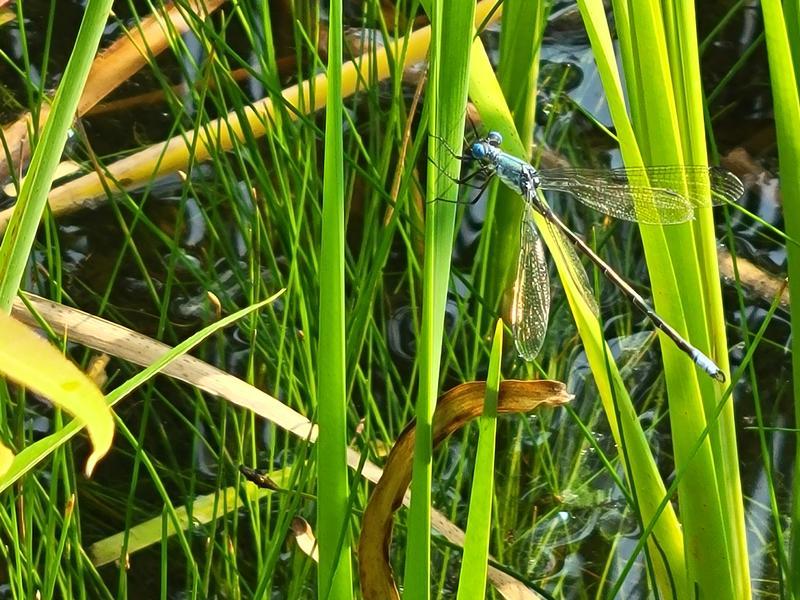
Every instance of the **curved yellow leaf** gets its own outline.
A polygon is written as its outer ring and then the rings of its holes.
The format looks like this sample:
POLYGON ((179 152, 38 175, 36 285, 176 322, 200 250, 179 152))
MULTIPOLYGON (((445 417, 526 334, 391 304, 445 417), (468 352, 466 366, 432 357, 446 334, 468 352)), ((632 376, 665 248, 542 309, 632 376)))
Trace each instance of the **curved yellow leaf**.
POLYGON ((97 462, 110 448, 113 436, 113 417, 103 395, 95 384, 79 369, 53 346, 20 322, 7 315, 0 314, 0 373, 14 382, 46 398, 85 423, 94 449, 86 462, 86 475, 90 475, 97 462))

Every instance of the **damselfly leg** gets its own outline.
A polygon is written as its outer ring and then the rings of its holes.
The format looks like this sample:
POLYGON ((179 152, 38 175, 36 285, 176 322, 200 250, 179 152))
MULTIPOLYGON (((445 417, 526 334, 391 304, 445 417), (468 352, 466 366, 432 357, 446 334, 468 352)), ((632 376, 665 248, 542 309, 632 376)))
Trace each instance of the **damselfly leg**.
POLYGON ((478 191, 476 195, 468 201, 452 200, 444 198, 436 198, 430 202, 440 201, 455 204, 475 205, 483 196, 491 182, 491 178, 493 174, 492 169, 488 166, 477 163, 470 155, 459 155, 454 150, 443 138, 435 135, 430 135, 430 137, 438 141, 445 150, 454 158, 464 163, 472 163, 477 165, 476 169, 459 178, 454 178, 447 176, 444 170, 429 155, 428 159, 440 173, 444 174, 454 183, 465 186, 478 191), (484 177, 486 180, 478 185, 472 183, 475 179, 480 177, 484 177))

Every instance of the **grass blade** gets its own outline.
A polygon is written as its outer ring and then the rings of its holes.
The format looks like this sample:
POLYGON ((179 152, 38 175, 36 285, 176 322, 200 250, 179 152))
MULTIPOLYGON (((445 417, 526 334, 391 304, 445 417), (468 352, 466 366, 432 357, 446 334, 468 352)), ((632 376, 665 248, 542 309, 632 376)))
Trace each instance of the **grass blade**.
MULTIPOLYGON (((771 85, 772 89, 777 135, 785 227, 785 232, 790 239, 796 239, 800 232, 800 97, 798 93, 800 66, 794 64, 792 51, 795 57, 800 56, 800 42, 791 36, 789 26, 785 18, 781 2, 774 0, 762 0, 761 5, 764 19, 771 85)), ((794 597, 800 597, 800 445, 796 446, 795 453, 791 516, 790 547, 789 565, 793 569, 789 574, 789 587, 794 597)), ((791 337, 795 424, 800 424, 800 338, 797 334, 797 327, 800 322, 800 302, 795 301, 789 306, 793 333, 791 337)), ((800 298, 800 250, 795 243, 787 243, 790 297, 800 298)), ((795 5, 789 14, 796 17, 798 13, 795 3, 789 2, 785 5, 795 5)), ((798 23, 794 23, 795 34, 798 23)))
MULTIPOLYGON (((625 67, 632 115, 628 115, 605 14, 600 2, 589 0, 579 3, 589 33, 626 166, 638 166, 646 159, 650 164, 682 164, 705 161, 705 140, 697 123, 702 107, 696 53, 687 48, 695 38, 689 12, 684 5, 677 14, 673 5, 662 6, 659 2, 616 2, 614 7, 625 67)), ((677 468, 687 471, 679 487, 682 519, 686 538, 686 578, 678 593, 689 596, 696 585, 702 593, 736 597, 749 596, 749 579, 743 552, 744 545, 741 491, 738 476, 730 473, 737 468, 732 412, 728 405, 717 422, 714 410, 722 390, 707 378, 698 378, 695 368, 669 344, 661 344, 672 409, 670 413, 677 468), (695 455, 690 452, 709 421, 711 436, 695 455)), ((712 281, 716 276, 713 222, 706 212, 692 225, 663 228, 642 225, 641 230, 657 311, 701 350, 708 353, 713 342, 714 352, 709 354, 727 371, 727 353, 718 284, 712 281)))
MULTIPOLYGON (((235 312, 204 328, 169 350, 162 356, 137 374, 127 380, 106 395, 106 404, 112 406, 159 373, 176 358, 183 355, 211 335, 272 302, 284 292, 282 291, 263 301, 235 312)), ((0 477, 0 493, 32 469, 73 436, 83 429, 84 423, 78 419, 74 419, 60 430, 28 446, 16 455, 10 469, 0 477)))
POLYGON ((345 241, 343 151, 342 114, 342 0, 333 0, 330 4, 330 19, 328 59, 328 87, 325 138, 322 220, 322 240, 320 262, 320 313, 318 390, 324 390, 318 397, 319 435, 317 449, 318 489, 317 523, 319 546, 318 593, 320 598, 351 598, 353 589, 349 528, 348 476, 346 455, 347 445, 345 347, 345 330, 344 247, 345 241))
MULTIPOLYGON (((422 329, 419 345, 420 359, 420 377, 419 394, 416 406, 417 433, 415 444, 412 483, 412 495, 408 523, 409 532, 405 571, 406 597, 412 599, 429 597, 431 478, 432 435, 431 426, 438 390, 445 307, 450 277, 450 259, 454 233, 457 186, 447 177, 458 178, 460 164, 438 141, 429 144, 436 166, 429 164, 425 234, 422 329)), ((475 3, 471 0, 448 1, 437 0, 429 8, 432 24, 432 48, 430 82, 428 101, 432 135, 439 136, 452 147, 461 147, 468 83, 467 73, 472 40, 475 3)))
POLYGON ((492 513, 492 502, 494 491, 495 448, 497 420, 497 401, 501 374, 500 370, 503 344, 503 321, 498 319, 493 340, 487 377, 485 401, 483 411, 479 421, 479 439, 477 448, 463 556, 457 596, 457 600, 467 600, 471 598, 483 598, 486 586, 487 565, 492 513))
POLYGON ((9 314, 14 297, 17 293, 54 176, 86 80, 112 4, 112 0, 91 0, 86 8, 82 25, 73 52, 53 101, 52 110, 32 158, 29 171, 22 185, 17 206, 0 246, 0 310, 9 314))

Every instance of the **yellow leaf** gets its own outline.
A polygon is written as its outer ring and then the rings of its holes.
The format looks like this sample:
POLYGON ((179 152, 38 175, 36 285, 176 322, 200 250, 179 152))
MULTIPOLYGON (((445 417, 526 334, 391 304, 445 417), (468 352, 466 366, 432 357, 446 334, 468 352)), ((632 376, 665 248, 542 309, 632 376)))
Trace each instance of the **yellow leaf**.
POLYGON ((2 444, 0 444, 0 477, 2 477, 8 470, 10 468, 14 458, 13 452, 8 448, 2 444))
POLYGON ((24 325, 9 316, 0 313, 0 374, 42 396, 71 414, 85 424, 94 449, 86 462, 86 474, 90 476, 98 460, 110 449, 113 436, 113 420, 111 411, 98 387, 79 369, 53 346, 24 325))

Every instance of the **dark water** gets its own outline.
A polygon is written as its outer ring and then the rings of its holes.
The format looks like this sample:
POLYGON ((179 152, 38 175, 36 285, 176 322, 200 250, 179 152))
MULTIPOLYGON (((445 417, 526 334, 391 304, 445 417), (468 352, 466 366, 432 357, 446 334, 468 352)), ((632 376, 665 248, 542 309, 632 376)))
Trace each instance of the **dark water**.
MULTIPOLYGON (((215 312, 206 292, 211 291, 228 307, 247 304, 250 239, 243 224, 254 215, 243 178, 239 191, 221 188, 210 164, 194 170, 190 196, 179 178, 168 178, 145 194, 134 195, 155 227, 135 226, 132 235, 141 256, 125 251, 124 228, 129 213, 112 204, 57 220, 63 292, 77 306, 174 344, 213 320, 215 312), (165 254, 164 235, 176 240, 177 253, 165 254), (165 311, 158 304, 162 294, 169 300, 165 311)), ((518 506, 502 506, 503 547, 491 550, 512 568, 548 590, 549 582, 562 580, 559 598, 593 594, 596 578, 612 555, 612 573, 620 572, 640 533, 623 496, 592 447, 588 449, 573 420, 578 418, 587 425, 599 450, 617 454, 568 311, 554 277, 551 332, 543 353, 566 361, 558 372, 576 396, 570 412, 501 423, 498 463, 520 462, 512 473, 498 468, 498 488, 517 490, 518 506), (542 481, 541 453, 546 445, 555 462, 550 468, 560 481, 542 481)), ((711 108, 715 150, 723 163, 748 185, 741 205, 774 227, 782 230, 774 129, 765 52, 757 42, 762 29, 758 8, 744 8, 704 50, 703 73, 706 92, 711 93, 748 47, 758 45, 751 59, 716 96, 711 108)), ((611 142, 592 121, 612 126, 591 52, 573 4, 556 2, 541 53, 537 143, 575 164, 616 166, 620 159, 611 142)), ((753 359, 755 388, 746 375, 733 391, 751 550, 751 576, 763 594, 776 591, 774 553, 754 402, 759 398, 767 427, 791 427, 789 315, 781 308, 772 319, 753 359)), ((233 482, 229 463, 188 431, 187 421, 207 435, 219 410, 211 401, 198 408, 166 380, 158 380, 119 409, 132 431, 152 429, 155 445, 147 449, 164 462, 159 466, 183 475, 171 480, 170 497, 186 500, 233 482), (201 490, 183 486, 191 469, 200 473, 201 490)), ((623 373, 665 477, 669 479, 673 467, 658 353, 647 322, 632 313, 618 293, 606 286, 599 300, 610 345, 619 359, 636 361, 623 373), (632 320, 633 335, 619 336, 618 320, 632 320)), ((88 142, 100 156, 158 142, 170 134, 174 107, 156 103, 82 120, 88 142)), ((59 1, 49 57, 42 56, 50 2, 28 1, 25 10, 32 82, 48 90, 57 85, 79 24, 83 3, 59 1)), ((403 286, 404 255, 394 248, 383 282, 392 291, 382 309, 393 367, 403 378, 414 375, 416 304, 403 286)), ((85 534, 90 542, 121 529, 133 461, 130 452, 119 448, 85 487, 84 502, 100 512, 85 534)), ((734 210, 718 209, 719 240, 740 257, 779 277, 787 271, 784 245, 767 227, 734 210)), ((597 225, 598 218, 557 199, 554 204, 578 231, 608 236, 607 255, 644 292, 648 276, 632 225, 597 225)), ((465 211, 454 252, 454 277, 445 325, 449 336, 457 330, 463 306, 473 309, 477 301, 466 277, 478 244, 486 206, 481 201, 465 211)), ((456 520, 463 525, 467 507, 460 472, 471 472, 467 451, 474 446, 475 432, 458 433, 440 453, 434 496, 439 507, 455 507, 456 520)), ((764 324, 770 302, 744 288, 744 301, 740 307, 741 288, 726 284, 724 294, 733 369, 745 358, 743 340, 764 324)), ((245 375, 252 348, 249 329, 234 327, 201 349, 199 356, 235 374, 245 375)), ((794 443, 788 432, 767 434, 781 508, 787 510, 794 443)), ((143 589, 158 590, 161 565, 157 551, 136 554, 135 578, 143 589)), ((290 61, 297 53, 289 15, 276 8, 273 27, 279 51, 290 61)), ((137 494, 141 520, 161 513, 160 496, 144 481, 137 494)), ((13 60, 22 61, 19 28, 13 23, 0 29, 0 46, 13 60)), ((269 281, 286 272, 289 257, 280 251, 266 255, 258 277, 269 281)), ((113 95, 122 99, 158 88, 156 80, 145 71, 113 95)), ((719 1, 700 11, 701 38, 724 16, 728 4, 719 1)), ((280 304, 259 334, 262 347, 271 348, 279 338, 280 304)), ((0 78, 8 97, 25 101, 25 90, 11 70, 2 67, 0 78)), ((625 598, 642 595, 647 575, 639 563, 623 589, 625 598)), ((50 297, 54 287, 40 270, 32 269, 26 288, 50 297)), ((160 57, 159 64, 176 83, 187 79, 189 67, 160 57)), ((259 383, 282 399, 287 383, 266 369, 259 383)), ((378 404, 391 402, 382 389, 382 374, 375 374, 373 395, 378 404)), ((189 535, 199 554, 209 532, 200 526, 189 535)), ((281 555, 275 589, 283 585, 281 567, 291 574, 290 555, 281 555)), ((254 100, 264 94, 264 86, 249 80, 243 85, 254 100)), ((67 153, 80 161, 87 156, 76 136, 67 153)), ((286 452, 264 457, 276 465, 291 462, 295 457, 286 452)), ((48 265, 44 234, 34 256, 39 264, 48 265)), ((118 568, 109 566, 100 572, 114 590, 118 568)), ((10 101, 1 108, 4 121, 12 120, 19 108, 10 101)), ((456 586, 458 561, 449 561, 447 585, 456 586)), ((186 103, 182 118, 189 124, 201 107, 186 103)), ((180 590, 185 584, 179 565, 169 589, 180 590)), ((356 5, 348 15, 352 25, 360 25, 362 13, 356 5)), ((119 26, 109 25, 104 43, 119 36, 119 26)), ((118 18, 130 19, 127 4, 117 3, 118 18)), ((113 361, 111 371, 126 377, 128 368, 113 361)), ((266 448, 276 434, 268 427, 261 442, 266 448)), ((489 47, 497 46, 496 32, 484 35, 489 47)), ((243 581, 256 569, 242 561, 243 581)), ((510 352, 505 365, 518 365, 510 352)), ((312 518, 313 505, 301 511, 312 518)), ((277 350, 264 350, 277 361, 277 350)), ((396 548, 405 541, 399 532, 396 548)), ((239 541, 245 552, 250 541, 239 541)))

